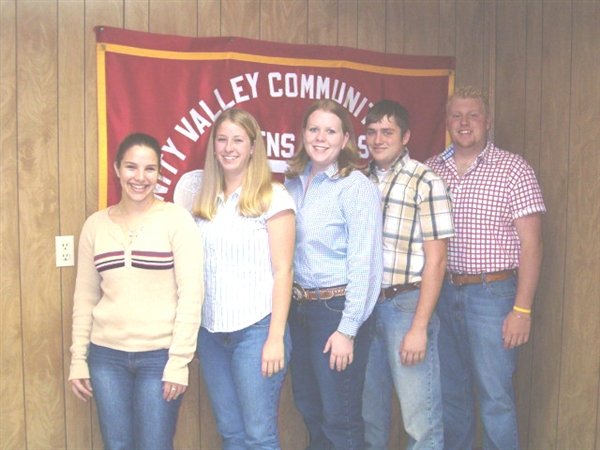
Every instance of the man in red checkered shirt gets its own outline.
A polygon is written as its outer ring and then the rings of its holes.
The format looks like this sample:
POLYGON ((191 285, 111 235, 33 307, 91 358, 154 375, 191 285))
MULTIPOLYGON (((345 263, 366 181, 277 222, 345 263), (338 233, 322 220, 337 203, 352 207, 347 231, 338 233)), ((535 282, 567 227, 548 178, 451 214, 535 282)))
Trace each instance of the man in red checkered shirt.
POLYGON ((528 341, 531 324, 530 313, 539 278, 542 256, 541 217, 545 210, 540 188, 533 169, 522 157, 498 148, 487 138, 492 120, 486 95, 474 87, 456 88, 447 105, 446 125, 453 144, 443 152, 425 162, 444 179, 452 193, 456 236, 449 241, 447 271, 437 308, 441 324, 439 339, 444 428, 444 444, 446 449, 473 449, 475 430, 475 392, 484 429, 484 449, 519 449, 516 412, 512 379, 516 367, 518 347, 528 341))

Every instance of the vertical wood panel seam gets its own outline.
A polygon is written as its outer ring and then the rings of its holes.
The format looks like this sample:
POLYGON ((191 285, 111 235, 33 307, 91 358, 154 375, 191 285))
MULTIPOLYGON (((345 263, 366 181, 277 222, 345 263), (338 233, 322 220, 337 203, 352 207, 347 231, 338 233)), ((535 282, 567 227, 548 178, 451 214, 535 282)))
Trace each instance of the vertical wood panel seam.
MULTIPOLYGON (((437 19, 438 25, 438 30, 442 30, 442 5, 441 0, 438 0, 438 5, 437 3, 438 11, 438 21, 437 19)), ((439 56, 441 53, 441 41, 443 33, 438 33, 437 52, 435 54, 439 56)))
MULTIPOLYGON (((559 442, 560 434, 561 400, 561 386, 563 386, 563 372, 562 368, 564 364, 563 345, 564 341, 565 315, 564 301, 566 293, 566 279, 568 243, 568 228, 569 224, 568 215, 568 210, 569 206, 567 201, 566 209, 564 218, 565 224, 564 246, 565 250, 563 256, 563 264, 564 270, 562 275, 563 279, 561 296, 563 300, 563 306, 561 309, 561 323, 560 327, 561 341, 560 355, 558 373, 558 384, 556 416, 556 424, 554 436, 554 442, 555 446, 559 442)), ((566 188, 565 196, 566 194, 568 197, 568 184, 569 176, 567 167, 566 188)), ((543 25, 542 30, 543 42, 544 40, 544 32, 545 28, 543 25)), ((571 43, 572 41, 572 27, 571 25, 570 35, 571 43)), ((543 2, 543 14, 545 8, 546 2, 543 2)), ((570 98, 568 110, 571 110, 570 98)), ((572 25, 572 13, 571 15, 571 23, 572 25)), ((544 72, 542 63, 542 73, 544 72)), ((543 51, 543 44, 542 46, 542 53, 543 51)), ((541 115, 543 117, 543 111, 541 115)))
MULTIPOLYGON (((528 83, 529 81, 528 72, 529 61, 528 46, 530 31, 527 26, 529 19, 530 9, 525 5, 525 46, 526 44, 525 54, 525 118, 528 114, 527 109, 530 103, 527 98, 527 93, 529 92, 528 83)), ((533 389, 529 389, 528 394, 528 402, 529 406, 528 415, 528 419, 527 440, 525 444, 525 448, 530 448, 531 444, 531 440, 532 414, 534 408, 531 407, 533 400, 533 389)), ((536 373, 534 364, 535 346, 535 325, 532 321, 533 326, 531 330, 533 339, 531 343, 532 349, 531 355, 532 361, 531 365, 532 369, 529 374, 529 387, 533 386, 535 379, 535 373, 536 373)), ((523 146, 524 152, 526 152, 525 147, 527 140, 528 127, 525 127, 523 137, 523 146)), ((538 169, 535 171, 539 174, 541 151, 537 151, 537 160, 535 166, 538 169)), ((538 129, 541 128, 541 113, 538 119, 538 129)), ((540 82, 540 91, 542 86, 540 82)), ((541 94, 539 98, 541 99, 541 94)))
POLYGON ((21 351, 21 371, 23 428, 25 445, 27 446, 29 439, 27 413, 27 395, 25 363, 25 338, 23 318, 23 279, 22 254, 21 217, 19 181, 21 171, 20 169, 21 163, 19 156, 20 152, 19 145, 20 141, 19 136, 20 127, 19 114, 19 50, 19 35, 18 31, 19 21, 19 3, 15 0, 15 11, 14 24, 15 40, 14 44, 15 60, 15 133, 16 181, 16 194, 17 200, 16 217, 19 263, 18 277, 19 293, 19 325, 21 341, 20 343, 21 351))
MULTIPOLYGON (((489 52, 488 63, 487 88, 491 109, 496 114, 496 80, 495 73, 497 52, 496 49, 497 41, 496 37, 497 29, 496 22, 497 18, 496 9, 496 1, 488 3, 489 2, 484 3, 484 24, 487 24, 487 31, 483 38, 488 40, 488 45, 483 46, 484 57, 486 46, 489 52)), ((492 141, 494 141, 495 123, 492 122, 491 134, 492 141)))
MULTIPOLYGON (((89 58, 88 53, 88 49, 90 46, 90 32, 93 37, 92 47, 95 54, 95 46, 96 36, 94 31, 86 29, 88 10, 88 4, 86 0, 83 3, 83 27, 84 31, 83 36, 83 66, 84 70, 83 81, 83 122, 85 131, 83 137, 83 153, 84 171, 83 175, 84 189, 84 217, 88 218, 88 207, 87 203, 89 184, 87 166, 88 168, 89 156, 87 150, 91 144, 90 144, 87 130, 96 124, 90 125, 88 114, 88 106, 87 85, 89 81, 89 76, 87 73, 89 70, 88 62, 89 58)), ((94 449, 94 424, 93 415, 91 411, 92 405, 91 401, 86 419, 89 425, 90 434, 88 438, 89 445, 94 449)))
POLYGON ((306 7, 305 14, 306 18, 307 18, 304 25, 305 25, 305 37, 304 44, 308 44, 309 43, 310 23, 310 1, 306 1, 305 4, 305 9, 306 7))
MULTIPOLYGON (((264 1, 260 0, 258 2, 258 33, 259 39, 263 39, 262 18, 263 2, 264 1)), ((220 0, 220 4, 222 5, 222 0, 220 0)))
MULTIPOLYGON (((61 154, 60 150, 61 134, 60 120, 61 114, 61 90, 60 81, 61 77, 60 52, 59 48, 61 31, 60 22, 60 3, 58 0, 55 12, 55 19, 57 26, 54 45, 56 50, 55 56, 56 72, 56 112, 56 150, 57 184, 56 194, 57 208, 58 235, 62 235, 61 200, 61 191, 60 187, 61 173, 61 154)), ((62 380, 61 378, 62 393, 62 403, 63 433, 64 445, 67 449, 68 438, 67 433, 67 391, 65 383, 65 348, 64 340, 61 335, 60 344, 61 366, 62 380)), ((60 318, 60 329, 64 332, 65 327, 64 316, 65 287, 63 281, 63 272, 61 268, 56 268, 58 279, 60 298, 59 304, 60 318)))
MULTIPOLYGON (((400 10, 401 12, 400 26, 402 31, 402 42, 400 50, 400 54, 405 54, 406 52, 405 46, 406 40, 406 35, 405 37, 406 29, 405 23, 406 13, 406 5, 405 1, 402 1, 400 10)), ((387 34, 387 30, 389 29, 386 24, 384 35, 386 52, 389 52, 387 45, 389 41, 387 34)), ((389 2, 386 2, 385 12, 386 20, 387 22, 387 18, 391 18, 391 14, 388 9, 389 2)))
POLYGON ((337 19, 336 34, 335 39, 336 45, 338 45, 339 47, 340 41, 340 29, 341 19, 340 21, 341 15, 340 8, 340 4, 339 0, 336 3, 336 13, 337 19))
MULTIPOLYGON (((540 113, 540 146, 543 141, 542 137, 543 119, 544 114, 543 105, 544 69, 544 57, 543 57, 545 42, 545 29, 546 31, 545 22, 546 2, 542 1, 542 13, 541 35, 542 33, 541 46, 541 73, 540 88, 542 92, 540 99, 542 106, 540 113)), ((555 445, 557 441, 559 433, 558 426, 560 414, 560 389, 562 382, 562 372, 561 368, 562 364, 562 356, 559 360, 559 366, 557 372, 558 379, 557 380, 557 393, 555 419, 554 433, 553 441, 555 445)), ((561 310, 560 330, 561 340, 564 333, 564 306, 561 310)), ((542 158, 542 149, 540 149, 540 162, 542 158)), ((562 294, 564 300, 564 282, 563 285, 563 290, 562 294)))
POLYGON ((24 346, 23 317, 22 269, 21 260, 21 241, 20 224, 19 178, 19 136, 18 132, 19 128, 18 101, 18 66, 18 37, 17 28, 18 22, 17 18, 18 12, 18 8, 16 0, 14 1, 14 8, 13 27, 14 39, 12 50, 14 56, 13 65, 14 83, 15 85, 14 98, 12 109, 14 113, 14 142, 13 155, 15 159, 14 171, 16 182, 15 197, 16 195, 16 214, 13 226, 16 232, 17 261, 15 261, 18 268, 17 281, 18 295, 19 327, 18 325, 20 339, 21 373, 21 394, 22 398, 21 403, 22 406, 20 414, 22 421, 23 434, 21 436, 25 443, 27 443, 26 397, 25 390, 25 369, 24 346))
MULTIPOLYGON (((391 21, 390 15, 388 10, 389 0, 384 1, 384 19, 383 30, 384 48, 384 52, 387 53, 389 52, 388 43, 388 22, 391 21)), ((403 53, 403 51, 401 48, 401 53, 403 53)))
MULTIPOLYGON (((454 78, 455 86, 453 89, 453 91, 456 86, 458 81, 456 77, 457 73, 457 67, 458 65, 456 48, 457 46, 457 4, 455 0, 452 5, 453 9, 454 23, 452 27, 453 37, 452 54, 455 60, 455 70, 454 68, 455 73, 454 78)), ((441 14, 440 19, 441 21, 441 14)))
POLYGON ((361 48, 358 36, 358 33, 360 21, 359 15, 360 17, 360 9, 359 2, 360 0, 355 1, 354 3, 356 11, 355 18, 355 28, 357 31, 356 33, 355 48, 361 48))
MULTIPOLYGON (((569 219, 570 203, 568 200, 570 180, 570 173, 571 133, 571 127, 572 109, 573 105, 571 96, 573 79, 572 73, 573 69, 573 33, 574 27, 573 0, 570 1, 570 27, 569 44, 570 48, 569 61, 569 91, 568 104, 569 118, 567 128, 566 143, 567 141, 566 172, 566 178, 565 195, 567 199, 566 203, 565 226, 565 248, 563 266, 566 270, 563 274, 564 280, 562 298, 567 299, 567 281, 566 277, 569 267, 568 265, 570 249, 568 244, 569 239, 570 223, 569 219)), ((561 334, 563 338, 561 341, 561 376, 563 364, 562 361, 564 353, 562 350, 562 344, 564 344, 565 310, 563 307, 563 318, 561 326, 562 330, 561 334)), ((561 397, 559 394, 558 402, 559 406, 558 411, 560 411, 560 403, 561 397)), ((560 442, 557 435, 556 443, 560 442)), ((562 375, 561 380, 562 383, 562 375)))

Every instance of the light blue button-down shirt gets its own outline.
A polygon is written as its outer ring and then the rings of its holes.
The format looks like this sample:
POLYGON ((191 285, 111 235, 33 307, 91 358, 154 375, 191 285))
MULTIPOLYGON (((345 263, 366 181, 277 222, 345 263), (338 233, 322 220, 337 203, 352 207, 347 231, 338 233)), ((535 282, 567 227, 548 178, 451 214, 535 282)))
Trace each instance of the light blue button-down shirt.
POLYGON ((382 228, 381 195, 377 187, 362 173, 355 171, 343 178, 337 176, 338 168, 336 163, 324 172, 317 174, 307 188, 308 179, 311 163, 298 178, 287 180, 285 184, 297 205, 296 228, 296 242, 294 262, 294 277, 296 282, 306 289, 325 288, 347 284, 345 309, 337 331, 354 336, 361 325, 371 314, 380 291, 383 270, 382 253, 382 228))

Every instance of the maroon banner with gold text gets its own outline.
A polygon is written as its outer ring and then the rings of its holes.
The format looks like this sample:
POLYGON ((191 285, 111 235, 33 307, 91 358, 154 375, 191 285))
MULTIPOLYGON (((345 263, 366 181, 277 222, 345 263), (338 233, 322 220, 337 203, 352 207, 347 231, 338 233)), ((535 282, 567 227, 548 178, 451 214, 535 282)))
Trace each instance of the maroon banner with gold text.
POLYGON ((250 111, 259 122, 267 145, 269 162, 276 177, 282 181, 287 162, 297 148, 303 113, 315 100, 325 98, 335 99, 349 111, 363 158, 369 158, 364 141, 364 119, 370 107, 383 98, 395 100, 407 107, 411 116, 411 138, 408 146, 412 157, 422 160, 443 150, 446 144, 444 120, 446 100, 454 85, 454 57, 396 55, 341 47, 274 43, 235 37, 197 38, 161 35, 101 26, 95 28, 97 39, 99 136, 99 208, 117 203, 120 197, 120 186, 112 168, 118 145, 124 137, 133 132, 146 132, 158 140, 163 150, 161 178, 156 191, 156 196, 172 202, 179 182, 188 174, 201 173, 208 139, 213 122, 223 110, 234 106, 250 111))

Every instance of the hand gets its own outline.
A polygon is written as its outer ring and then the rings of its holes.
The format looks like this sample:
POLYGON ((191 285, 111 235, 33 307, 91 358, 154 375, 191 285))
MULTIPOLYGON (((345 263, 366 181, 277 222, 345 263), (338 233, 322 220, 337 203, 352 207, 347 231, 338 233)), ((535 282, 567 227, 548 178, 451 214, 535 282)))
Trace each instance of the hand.
POLYGON ((511 349, 526 343, 529 339, 531 324, 530 314, 524 313, 515 314, 512 310, 503 321, 502 336, 504 343, 503 347, 506 349, 511 349))
POLYGON ((285 360, 284 355, 285 355, 283 339, 274 339, 268 338, 263 346, 261 362, 261 373, 263 377, 270 377, 283 369, 285 365, 285 360))
POLYGON ((353 349, 354 341, 337 331, 331 335, 326 343, 323 353, 331 351, 330 358, 330 366, 331 370, 344 371, 347 366, 353 362, 353 349))
POLYGON ((425 358, 427 346, 427 328, 425 327, 421 329, 410 328, 408 332, 405 335, 399 348, 399 352, 401 357, 401 361, 403 365, 412 366, 421 363, 425 358))
POLYGON ((91 385, 90 379, 75 379, 70 381, 71 389, 78 398, 87 403, 89 399, 93 398, 93 389, 91 385))
POLYGON ((175 383, 169 382, 163 382, 163 398, 168 402, 175 400, 187 390, 187 386, 175 383))

